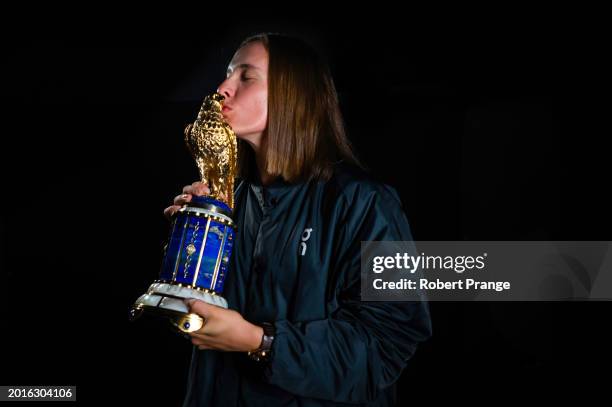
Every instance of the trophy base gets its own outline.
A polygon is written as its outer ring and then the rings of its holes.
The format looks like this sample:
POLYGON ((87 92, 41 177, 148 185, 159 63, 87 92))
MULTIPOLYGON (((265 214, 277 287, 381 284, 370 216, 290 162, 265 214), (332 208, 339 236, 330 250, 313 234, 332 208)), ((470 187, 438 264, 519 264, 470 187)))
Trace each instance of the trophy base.
POLYGON ((197 331, 203 326, 204 322, 203 318, 196 314, 190 312, 183 299, 197 299, 224 308, 228 308, 227 301, 222 297, 213 293, 196 289, 190 287, 160 282, 156 282, 151 285, 145 294, 140 297, 134 304, 130 313, 130 319, 135 320, 144 313, 161 316, 168 317, 173 325, 181 331, 187 333, 197 331))

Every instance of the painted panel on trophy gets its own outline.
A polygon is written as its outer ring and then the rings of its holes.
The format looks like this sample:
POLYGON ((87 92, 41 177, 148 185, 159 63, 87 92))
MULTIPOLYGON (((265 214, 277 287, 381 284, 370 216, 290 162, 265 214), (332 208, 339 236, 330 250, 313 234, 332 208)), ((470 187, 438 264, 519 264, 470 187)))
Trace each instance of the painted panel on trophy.
POLYGON ((212 220, 204 249, 196 285, 201 288, 212 289, 212 283, 217 262, 221 257, 222 244, 226 226, 219 222, 212 220))
POLYGON ((191 285, 194 279, 199 257, 202 250, 202 246, 207 243, 203 241, 206 230, 208 219, 203 217, 198 217, 188 214, 189 222, 185 235, 180 254, 179 267, 178 265, 175 281, 182 284, 191 285))
POLYGON ((178 268, 179 264, 177 260, 180 250, 183 245, 182 241, 185 239, 184 233, 186 230, 186 221, 188 221, 188 215, 179 213, 176 218, 167 244, 165 256, 163 262, 162 271, 160 274, 160 279, 164 281, 172 281, 175 270, 178 268))

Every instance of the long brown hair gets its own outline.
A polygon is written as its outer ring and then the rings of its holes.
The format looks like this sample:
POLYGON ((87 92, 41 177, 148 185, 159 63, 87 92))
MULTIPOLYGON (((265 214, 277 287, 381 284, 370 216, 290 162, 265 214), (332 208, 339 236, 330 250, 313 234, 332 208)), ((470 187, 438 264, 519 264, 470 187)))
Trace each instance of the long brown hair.
MULTIPOLYGON (((328 66, 311 46, 299 39, 280 34, 262 33, 250 37, 242 42, 241 47, 253 42, 261 42, 268 52, 269 57, 268 80, 268 123, 263 135, 263 143, 265 147, 265 167, 267 172, 275 176, 281 176, 285 181, 290 182, 313 179, 329 179, 332 174, 334 162, 342 161, 363 167, 355 155, 346 134, 337 94, 328 66)), ((251 176, 250 172, 256 170, 254 152, 248 144, 239 139, 238 170, 239 176, 245 178, 251 176)))

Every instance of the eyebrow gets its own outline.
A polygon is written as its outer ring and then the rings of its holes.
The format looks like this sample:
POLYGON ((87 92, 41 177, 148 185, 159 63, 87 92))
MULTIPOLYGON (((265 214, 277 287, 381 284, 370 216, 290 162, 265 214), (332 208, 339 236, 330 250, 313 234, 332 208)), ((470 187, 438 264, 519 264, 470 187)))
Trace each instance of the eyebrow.
MULTIPOLYGON (((239 69, 247 70, 249 69, 260 70, 259 68, 251 64, 245 63, 244 63, 237 65, 234 69, 234 70, 239 69)), ((232 71, 229 67, 226 72, 226 74, 230 74, 232 71)))

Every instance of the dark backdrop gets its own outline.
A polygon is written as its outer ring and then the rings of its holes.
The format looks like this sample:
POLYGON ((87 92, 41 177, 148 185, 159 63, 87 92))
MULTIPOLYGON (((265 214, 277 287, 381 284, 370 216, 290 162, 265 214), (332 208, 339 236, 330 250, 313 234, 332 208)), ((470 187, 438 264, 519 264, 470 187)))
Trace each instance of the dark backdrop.
MULTIPOLYGON (((130 305, 157 275, 168 224, 161 213, 183 186, 196 180, 197 170, 182 141, 183 127, 195 117, 203 96, 215 89, 236 46, 247 35, 263 30, 296 33, 317 46, 331 64, 350 136, 359 154, 376 177, 398 189, 416 240, 611 240, 605 142, 605 135, 593 123, 605 110, 599 102, 596 51, 570 24, 562 29, 537 23, 465 28, 408 30, 400 23, 379 20, 375 23, 335 24, 294 22, 203 26, 197 35, 168 41, 148 37, 96 40, 76 36, 63 40, 44 39, 13 41, 4 48, 0 257, 3 323, 0 384, 76 384, 81 402, 116 401, 119 391, 128 402, 181 403, 191 346, 162 323, 143 320, 133 324, 126 319, 130 305)), ((400 380, 400 402, 438 400, 449 395, 457 399, 498 401, 512 395, 522 400, 560 398, 570 395, 586 398, 603 384, 597 378, 609 372, 610 303, 432 303, 434 337, 420 348, 400 380)))

